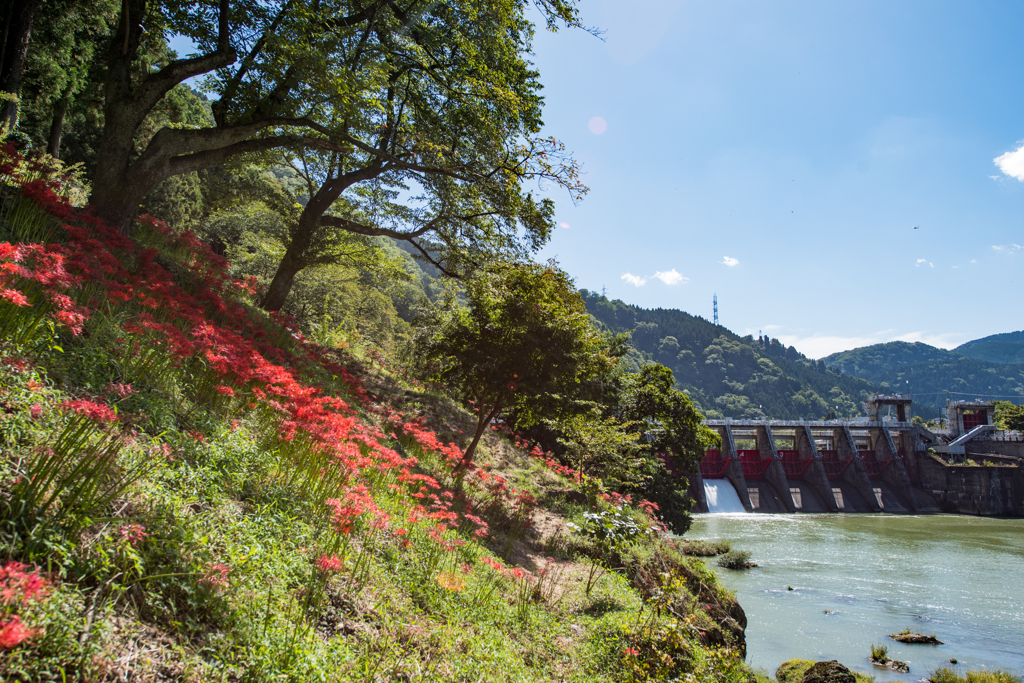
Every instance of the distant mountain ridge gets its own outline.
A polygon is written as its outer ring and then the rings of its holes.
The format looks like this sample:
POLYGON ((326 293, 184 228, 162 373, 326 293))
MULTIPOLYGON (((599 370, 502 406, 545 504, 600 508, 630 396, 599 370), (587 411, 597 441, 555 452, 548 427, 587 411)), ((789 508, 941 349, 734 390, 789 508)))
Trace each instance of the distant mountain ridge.
POLYGON ((948 393, 953 399, 992 398, 1013 401, 1018 404, 1024 402, 1024 331, 995 335, 968 342, 951 351, 937 348, 920 342, 887 342, 836 353, 821 359, 829 368, 877 383, 887 391, 908 392, 913 396, 916 412, 928 418, 942 410, 948 393))
POLYGON ((633 350, 627 358, 638 369, 640 364, 653 361, 662 363, 672 369, 679 387, 690 395, 709 418, 736 418, 817 419, 860 414, 862 402, 880 389, 869 381, 830 369, 823 363, 809 359, 791 346, 786 348, 778 339, 737 335, 724 327, 676 309, 643 309, 581 289, 588 312, 606 328, 614 332, 633 330, 632 341, 633 350))
POLYGON ((1024 331, 1020 331, 993 335, 967 342, 954 350, 963 355, 979 360, 1009 364, 1019 364, 1024 363, 1024 331))

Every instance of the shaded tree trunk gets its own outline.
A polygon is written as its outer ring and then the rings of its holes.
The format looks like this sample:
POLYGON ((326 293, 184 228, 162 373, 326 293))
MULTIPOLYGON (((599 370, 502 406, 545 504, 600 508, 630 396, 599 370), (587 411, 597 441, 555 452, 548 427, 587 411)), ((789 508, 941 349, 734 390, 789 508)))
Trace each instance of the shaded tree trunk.
POLYGON ((272 312, 280 310, 285 303, 298 273, 308 265, 309 252, 317 232, 326 213, 346 189, 357 182, 375 177, 383 171, 384 165, 375 161, 370 166, 340 176, 324 183, 305 206, 296 225, 291 231, 291 240, 263 299, 260 306, 265 310, 272 312))
POLYGON ((0 92, 7 96, 0 102, 0 131, 11 131, 16 127, 18 119, 20 90, 30 45, 31 32, 37 10, 42 5, 41 0, 13 0, 5 14, 2 50, 0 54, 0 92))
POLYGON ((487 427, 500 411, 504 401, 504 396, 499 397, 497 404, 489 413, 485 414, 482 409, 479 415, 477 428, 473 438, 460 461, 453 470, 454 475, 459 476, 468 470, 473 462, 475 451, 487 427))
POLYGON ((51 156, 55 158, 59 158, 62 132, 70 97, 66 92, 58 101, 55 106, 51 123, 46 151, 51 156))

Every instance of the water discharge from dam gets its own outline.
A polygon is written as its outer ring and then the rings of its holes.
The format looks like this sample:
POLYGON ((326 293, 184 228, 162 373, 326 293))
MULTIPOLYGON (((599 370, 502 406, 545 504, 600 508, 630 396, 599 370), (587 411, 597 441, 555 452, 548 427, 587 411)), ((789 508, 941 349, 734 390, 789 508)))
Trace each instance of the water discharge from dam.
POLYGON ((730 481, 722 479, 705 479, 703 483, 709 513, 746 513, 746 512, 735 489, 730 481))
POLYGON ((790 658, 835 659, 882 681, 920 681, 953 658, 961 675, 966 668, 1002 669, 1024 676, 1024 520, 944 515, 812 515, 808 514, 748 515, 697 514, 686 538, 731 541, 734 549, 750 551, 759 568, 742 571, 722 570, 709 561, 727 587, 734 590, 747 615, 748 663, 772 672, 790 658), (872 666, 867 660, 872 644, 886 645, 890 657, 910 663, 910 674, 903 675, 872 666), (943 646, 901 644, 887 637, 906 629, 937 636, 943 646))

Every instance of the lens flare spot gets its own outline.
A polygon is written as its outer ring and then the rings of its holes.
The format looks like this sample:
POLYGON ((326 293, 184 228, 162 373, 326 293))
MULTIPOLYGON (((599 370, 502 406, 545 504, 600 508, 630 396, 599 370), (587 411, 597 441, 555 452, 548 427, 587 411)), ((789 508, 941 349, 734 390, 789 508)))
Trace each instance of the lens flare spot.
POLYGON ((594 134, 599 135, 605 132, 607 128, 607 124, 606 120, 599 116, 592 117, 588 124, 588 129, 594 134))

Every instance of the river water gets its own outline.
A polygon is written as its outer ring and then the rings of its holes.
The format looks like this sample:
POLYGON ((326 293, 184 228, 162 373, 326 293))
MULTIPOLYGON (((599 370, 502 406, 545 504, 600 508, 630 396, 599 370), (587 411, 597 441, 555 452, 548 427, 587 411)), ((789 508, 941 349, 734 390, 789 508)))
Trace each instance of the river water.
POLYGON ((955 658, 959 672, 969 668, 1003 669, 1024 676, 1024 521, 960 516, 698 514, 685 538, 733 541, 733 549, 750 551, 759 568, 742 571, 724 570, 709 561, 727 587, 734 590, 749 619, 746 632, 749 664, 772 672, 790 658, 835 659, 880 681, 920 681, 955 658), (890 657, 910 663, 910 674, 898 674, 868 663, 871 644, 887 645, 890 657), (936 636, 944 645, 901 645, 887 636, 907 629, 936 636))

